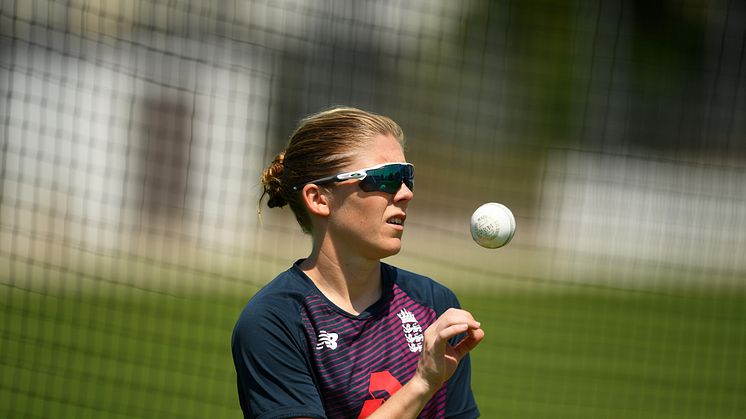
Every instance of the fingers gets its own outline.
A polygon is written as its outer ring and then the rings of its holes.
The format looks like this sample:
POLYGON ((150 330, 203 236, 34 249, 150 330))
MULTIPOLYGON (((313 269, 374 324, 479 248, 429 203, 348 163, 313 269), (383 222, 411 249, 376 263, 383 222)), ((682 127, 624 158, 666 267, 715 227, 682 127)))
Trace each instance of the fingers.
POLYGON ((440 340, 446 341, 456 336, 469 330, 469 325, 465 323, 458 323, 453 325, 452 325, 440 330, 438 333, 438 336, 440 340))
POLYGON ((444 313, 436 320, 438 333, 444 332, 448 335, 448 339, 453 337, 468 330, 480 328, 481 324, 475 320, 469 312, 464 310, 451 308, 444 313), (453 333, 454 330, 458 330, 457 332, 453 333))
POLYGON ((467 336, 453 348, 457 348, 457 353, 463 356, 480 343, 484 336, 484 332, 481 328, 480 322, 476 321, 470 313, 464 310, 458 309, 449 309, 436 321, 437 325, 436 327, 438 340, 444 343, 460 334, 467 333, 467 336))

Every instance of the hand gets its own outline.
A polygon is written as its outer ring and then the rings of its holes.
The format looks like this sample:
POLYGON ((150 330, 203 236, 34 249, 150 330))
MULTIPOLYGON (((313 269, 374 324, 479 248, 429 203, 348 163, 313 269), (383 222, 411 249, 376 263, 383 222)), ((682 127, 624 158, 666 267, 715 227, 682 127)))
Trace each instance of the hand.
POLYGON ((484 337, 484 331, 470 313, 464 310, 451 308, 444 313, 424 331, 423 348, 413 380, 420 380, 429 392, 434 393, 452 376, 462 358, 480 343, 484 337), (452 338, 465 332, 467 336, 454 346, 450 345, 448 341, 452 338))

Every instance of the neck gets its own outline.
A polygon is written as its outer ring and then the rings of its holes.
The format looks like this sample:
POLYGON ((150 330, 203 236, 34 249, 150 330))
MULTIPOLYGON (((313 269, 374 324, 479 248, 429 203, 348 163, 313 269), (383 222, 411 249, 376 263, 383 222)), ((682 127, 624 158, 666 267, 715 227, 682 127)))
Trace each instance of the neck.
POLYGON ((343 310, 355 315, 359 314, 379 299, 382 293, 380 261, 365 259, 361 257, 342 257, 331 249, 326 249, 321 246, 315 246, 310 256, 301 263, 300 267, 311 279, 320 291, 331 301, 343 310))

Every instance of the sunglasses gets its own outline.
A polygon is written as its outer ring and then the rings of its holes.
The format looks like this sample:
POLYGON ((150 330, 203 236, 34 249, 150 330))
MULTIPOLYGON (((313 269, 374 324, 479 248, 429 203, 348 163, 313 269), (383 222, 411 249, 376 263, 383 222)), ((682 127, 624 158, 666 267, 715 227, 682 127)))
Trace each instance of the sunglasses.
POLYGON ((414 166, 409 163, 387 163, 367 168, 318 179, 298 185, 294 186, 293 190, 297 191, 307 184, 320 184, 332 182, 339 182, 353 179, 360 180, 359 187, 366 192, 383 192, 391 194, 396 194, 403 183, 411 190, 413 190, 414 182, 414 166))

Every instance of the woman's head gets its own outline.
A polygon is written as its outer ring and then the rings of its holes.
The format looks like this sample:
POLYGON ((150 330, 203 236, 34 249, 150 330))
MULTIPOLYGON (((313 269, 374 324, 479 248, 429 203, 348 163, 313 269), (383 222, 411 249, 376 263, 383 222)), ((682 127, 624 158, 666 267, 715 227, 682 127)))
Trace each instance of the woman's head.
POLYGON ((312 228, 310 218, 299 193, 294 187, 318 179, 338 174, 353 161, 356 154, 369 147, 381 136, 390 136, 403 145, 405 136, 398 124, 387 117, 348 107, 336 107, 309 116, 301 120, 297 128, 290 138, 287 148, 278 154, 264 172, 261 179, 264 187, 264 194, 269 197, 267 204, 272 207, 290 206, 303 231, 311 232, 312 228))

